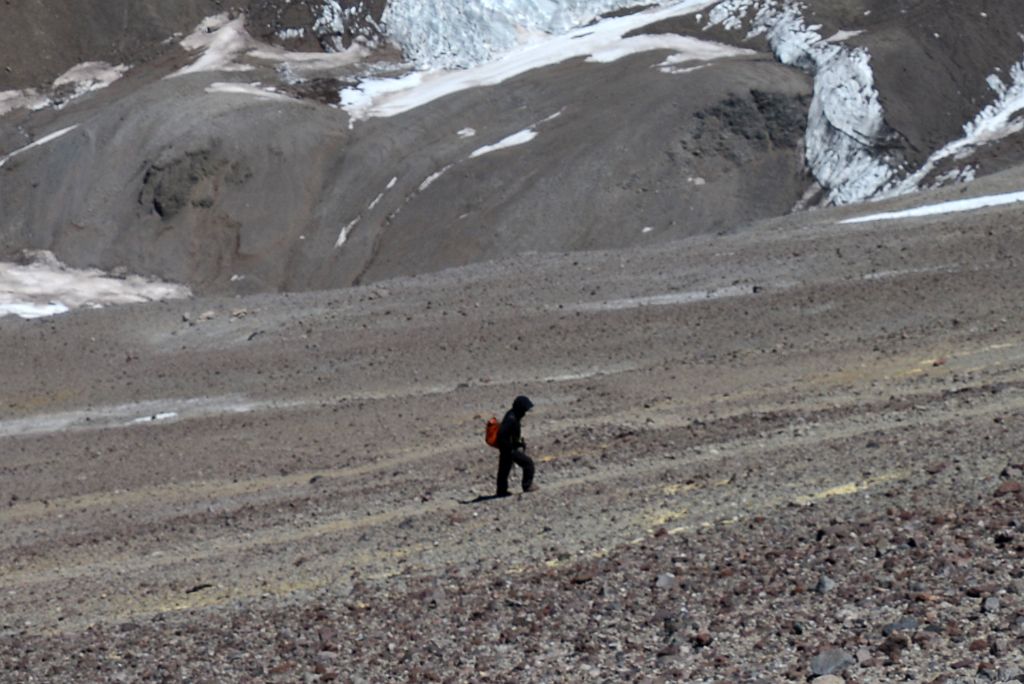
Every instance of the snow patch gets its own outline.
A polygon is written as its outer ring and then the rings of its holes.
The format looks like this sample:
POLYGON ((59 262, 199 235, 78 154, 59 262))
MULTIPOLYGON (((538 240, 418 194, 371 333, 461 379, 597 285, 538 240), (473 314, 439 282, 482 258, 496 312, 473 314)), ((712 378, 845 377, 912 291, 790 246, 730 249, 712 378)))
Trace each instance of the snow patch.
POLYGON ((29 150, 46 144, 63 136, 76 129, 79 125, 75 124, 47 135, 22 148, 10 153, 3 157, 0 157, 0 167, 2 167, 12 158, 29 150))
MULTIPOLYGON (((352 230, 364 216, 360 214, 347 224, 342 229, 335 244, 335 248, 339 248, 343 246, 347 240, 352 230)), ((394 188, 398 181, 398 177, 395 176, 391 178, 384 191, 381 191, 369 205, 366 212, 372 211, 388 191, 394 188)))
POLYGON ((492 145, 486 146, 479 148, 470 154, 470 158, 475 158, 494 151, 520 145, 525 144, 533 140, 538 133, 530 127, 511 135, 492 145))
POLYGON ((340 248, 345 244, 351 231, 362 217, 358 216, 343 227, 336 241, 335 248, 340 248))
POLYGON ((53 83, 54 88, 69 86, 73 89, 72 94, 66 97, 65 100, 75 99, 89 92, 105 88, 121 78, 131 68, 124 64, 113 66, 105 62, 86 62, 73 67, 56 79, 53 83))
POLYGON ((632 298, 582 303, 568 308, 572 310, 584 312, 614 311, 653 306, 682 305, 718 299, 752 295, 755 290, 750 286, 731 286, 723 288, 683 292, 632 298))
POLYGON ((859 36, 865 32, 862 30, 841 30, 826 39, 826 42, 834 43, 843 42, 847 40, 859 36))
POLYGON ((909 276, 942 273, 955 273, 958 267, 954 265, 923 268, 893 270, 881 271, 865 274, 861 278, 866 281, 873 281, 890 280, 909 276))
POLYGON ((234 64, 235 60, 251 45, 251 39, 244 27, 244 16, 229 21, 226 13, 204 19, 193 33, 181 41, 180 45, 187 50, 192 51, 203 50, 203 54, 193 63, 171 74, 168 78, 187 74, 211 71, 241 71, 252 70, 251 66, 234 64))
POLYGON ((50 91, 61 91, 57 94, 44 94, 35 89, 4 91, 0 93, 0 118, 15 109, 27 109, 31 111, 37 111, 52 105, 59 109, 65 106, 70 102, 87 93, 107 87, 120 78, 131 68, 126 65, 113 66, 104 62, 86 62, 73 67, 53 81, 50 91))
POLYGON ((476 136, 476 130, 472 128, 466 128, 461 129, 456 134, 461 138, 468 138, 476 136))
POLYGON ((660 34, 658 35, 644 35, 625 38, 616 43, 603 46, 597 49, 587 58, 588 62, 606 63, 615 61, 629 55, 649 51, 665 50, 677 53, 669 58, 675 62, 698 61, 706 62, 729 57, 755 54, 750 50, 673 34, 660 34))
POLYGON ((17 109, 27 109, 31 111, 37 111, 50 105, 51 101, 49 97, 40 93, 34 89, 29 89, 25 90, 18 90, 4 91, 0 92, 0 116, 4 116, 8 113, 17 109))
POLYGON ((427 177, 418 187, 418 192, 423 192, 432 184, 442 176, 453 166, 449 164, 427 177))
POLYGON ((705 63, 692 64, 693 60, 686 56, 681 54, 671 55, 654 67, 663 73, 671 75, 681 75, 699 70, 710 65, 705 63))
POLYGON ((19 418, 0 420, 0 437, 35 435, 75 430, 90 430, 106 428, 121 428, 158 423, 169 420, 197 418, 235 413, 246 413, 263 410, 269 407, 289 407, 288 403, 255 402, 237 394, 212 397, 155 399, 126 404, 102 406, 89 409, 42 414, 19 418))
POLYGON ((370 53, 365 47, 358 45, 353 45, 349 49, 333 53, 301 52, 288 51, 278 47, 263 45, 257 45, 245 53, 246 57, 280 64, 279 71, 283 72, 286 80, 290 77, 295 80, 295 75, 304 75, 309 73, 341 68, 354 64, 370 53))
POLYGON ((261 87, 259 83, 253 83, 249 84, 229 82, 214 82, 205 88, 205 92, 209 94, 235 94, 259 97, 264 98, 282 100, 293 100, 289 96, 270 90, 261 87))
MULTIPOLYGON (((1018 133, 1024 130, 1024 118, 1015 116, 1024 108, 1024 59, 1010 67, 1008 84, 997 73, 989 76, 986 81, 996 94, 996 100, 980 111, 977 116, 963 127, 963 137, 949 143, 931 155, 921 168, 887 191, 883 196, 898 196, 919 190, 921 184, 942 161, 949 159, 964 160, 980 147, 1018 133)), ((953 171, 954 174, 973 177, 973 170, 953 171)), ((939 178, 939 184, 943 182, 944 178, 939 178)))
POLYGON ((130 421, 129 425, 141 424, 165 421, 177 418, 179 414, 176 412, 171 411, 167 412, 157 413, 152 415, 140 417, 130 421))
POLYGON ((875 221, 894 220, 973 211, 984 208, 1024 202, 1024 192, 1011 193, 985 196, 946 202, 898 211, 878 213, 844 220, 839 223, 846 224, 851 224, 875 221))
POLYGON ((73 269, 62 264, 48 251, 39 251, 26 254, 31 261, 27 264, 0 263, 0 316, 15 315, 25 318, 32 318, 57 314, 79 307, 100 307, 107 304, 127 303, 191 297, 188 287, 149 280, 136 276, 117 278, 96 269, 73 269))

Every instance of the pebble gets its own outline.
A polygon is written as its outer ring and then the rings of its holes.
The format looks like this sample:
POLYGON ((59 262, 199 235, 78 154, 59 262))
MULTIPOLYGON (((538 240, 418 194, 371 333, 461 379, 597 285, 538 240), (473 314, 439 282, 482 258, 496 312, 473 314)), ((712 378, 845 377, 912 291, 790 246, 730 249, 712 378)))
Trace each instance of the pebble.
POLYGON ((914 617, 908 616, 897 621, 884 626, 882 632, 883 636, 889 636, 895 632, 904 632, 909 631, 911 632, 917 629, 919 624, 917 620, 914 617))
POLYGON ((1000 607, 1000 602, 998 598, 994 597, 988 597, 983 600, 982 605, 982 611, 986 613, 994 613, 999 611, 1000 607))
POLYGON ((1014 481, 1008 481, 1003 483, 995 490, 994 495, 996 497, 1000 497, 1021 492, 1024 487, 1020 482, 1014 481))
POLYGON ((892 659, 896 659, 901 651, 909 647, 911 643, 910 639, 906 634, 900 633, 893 633, 884 641, 879 650, 887 655, 892 659))
POLYGON ((1011 664, 1011 665, 998 669, 998 680, 1001 682, 1011 682, 1021 680, 1024 676, 1024 672, 1019 666, 1011 664))
POLYGON ((827 593, 835 589, 837 585, 836 582, 827 576, 822 575, 819 579, 815 588, 815 592, 822 594, 827 593))
POLYGON ((655 586, 660 589, 673 589, 677 587, 677 580, 675 575, 670 573, 665 573, 658 576, 655 583, 655 586))
POLYGON ((856 662, 853 656, 844 650, 840 649, 828 649, 814 656, 810 662, 811 673, 818 676, 833 674, 841 671, 856 662))
POLYGON ((698 648, 702 648, 711 644, 713 640, 712 635, 706 631, 700 631, 691 638, 691 642, 698 648))

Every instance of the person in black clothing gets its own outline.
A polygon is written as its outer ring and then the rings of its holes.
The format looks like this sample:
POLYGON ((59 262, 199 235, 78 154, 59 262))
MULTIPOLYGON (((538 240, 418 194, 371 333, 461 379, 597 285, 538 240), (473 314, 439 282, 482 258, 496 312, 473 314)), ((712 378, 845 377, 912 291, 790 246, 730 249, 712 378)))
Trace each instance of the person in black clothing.
POLYGON ((523 472, 522 487, 523 491, 527 492, 533 490, 534 464, 532 460, 526 453, 526 445, 521 435, 521 423, 527 412, 533 407, 533 403, 525 396, 517 396, 514 401, 511 408, 505 415, 500 425, 497 439, 500 452, 497 480, 497 496, 509 496, 508 485, 508 479, 513 464, 519 465, 523 472))

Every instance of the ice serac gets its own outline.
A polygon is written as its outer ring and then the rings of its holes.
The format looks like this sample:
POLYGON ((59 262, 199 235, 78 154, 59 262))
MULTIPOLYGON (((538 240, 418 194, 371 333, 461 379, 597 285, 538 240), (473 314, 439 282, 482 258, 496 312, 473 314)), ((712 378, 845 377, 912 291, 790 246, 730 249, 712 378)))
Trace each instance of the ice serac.
POLYGON ((325 0, 314 22, 312 30, 325 50, 341 51, 349 46, 349 41, 358 40, 369 45, 375 43, 381 32, 381 28, 374 19, 373 14, 366 6, 366 2, 357 2, 344 7, 336 0, 325 0))
POLYGON ((383 19, 388 37, 402 48, 404 54, 420 68, 468 68, 488 61, 509 50, 528 42, 536 35, 561 34, 606 12, 639 4, 634 0, 482 0, 478 2, 437 2, 433 0, 392 0, 384 11, 383 19))
POLYGON ((799 5, 772 0, 724 0, 709 11, 707 25, 737 30, 749 22, 751 36, 765 36, 777 59, 784 64, 800 68, 814 74, 815 81, 806 134, 806 155, 809 168, 817 180, 827 191, 827 201, 832 204, 848 204, 869 198, 889 183, 897 173, 897 161, 877 151, 890 136, 870 66, 870 56, 864 48, 852 48, 824 40, 815 27, 806 25, 799 5))
POLYGON ((638 52, 665 50, 676 52, 685 60, 706 61, 753 53, 744 49, 681 36, 628 36, 632 32, 652 23, 694 13, 714 0, 685 0, 676 3, 623 17, 609 18, 596 23, 525 43, 496 56, 488 62, 458 69, 434 69, 422 68, 398 78, 368 78, 340 92, 340 103, 354 121, 374 117, 396 115, 453 93, 471 88, 496 85, 526 72, 582 57, 592 62, 610 62, 638 52))

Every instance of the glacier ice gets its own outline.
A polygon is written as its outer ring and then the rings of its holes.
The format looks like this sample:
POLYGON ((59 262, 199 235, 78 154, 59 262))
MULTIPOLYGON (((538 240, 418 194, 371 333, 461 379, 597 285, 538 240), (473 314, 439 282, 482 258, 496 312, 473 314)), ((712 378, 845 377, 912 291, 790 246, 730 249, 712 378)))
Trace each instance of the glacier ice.
POLYGON ((827 200, 833 204, 848 204, 869 198, 889 183, 897 172, 894 162, 878 155, 875 149, 887 138, 888 133, 870 65, 870 54, 862 48, 851 49, 839 43, 823 40, 816 26, 807 26, 799 6, 774 0, 724 0, 709 11, 708 25, 737 30, 750 20, 751 36, 764 35, 780 63, 807 70, 815 76, 813 93, 805 139, 807 162, 815 178, 828 191, 827 200))

